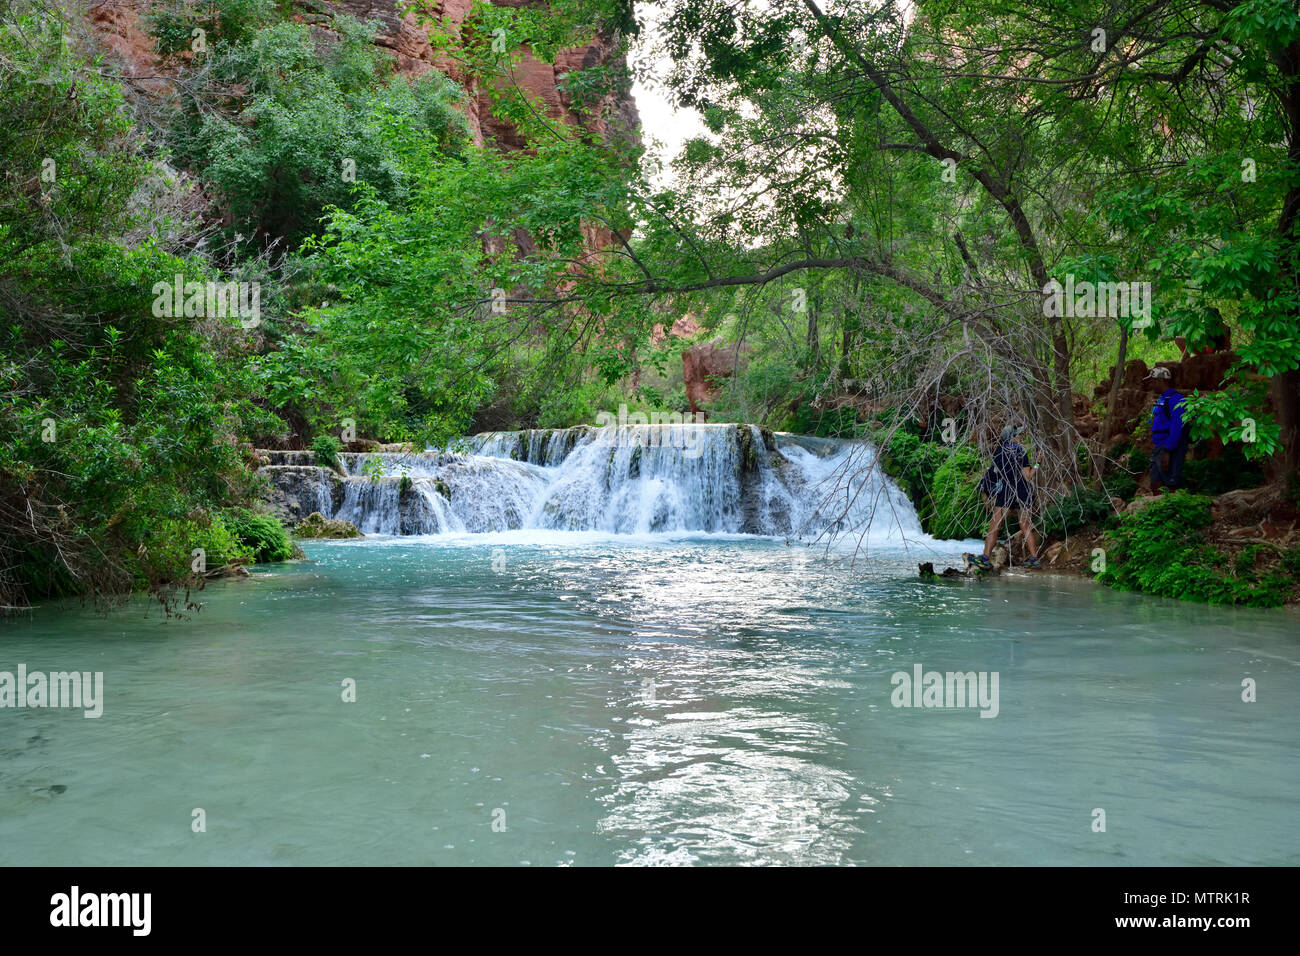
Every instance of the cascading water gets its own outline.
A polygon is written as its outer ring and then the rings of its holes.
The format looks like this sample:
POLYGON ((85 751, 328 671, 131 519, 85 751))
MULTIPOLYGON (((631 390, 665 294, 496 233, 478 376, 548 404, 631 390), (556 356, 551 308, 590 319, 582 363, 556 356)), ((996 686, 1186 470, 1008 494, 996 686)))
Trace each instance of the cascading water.
POLYGON ((466 440, 467 452, 359 453, 339 455, 341 475, 297 460, 308 453, 269 453, 273 463, 266 470, 292 521, 313 510, 355 524, 363 533, 395 535, 496 532, 521 529, 583 530, 622 534, 670 532, 741 533, 812 539, 825 532, 880 541, 922 539, 919 520, 905 494, 875 467, 874 448, 867 443, 774 434, 749 425, 693 424, 689 425, 631 425, 484 433, 466 440), (319 487, 313 490, 304 472, 316 471, 319 487))

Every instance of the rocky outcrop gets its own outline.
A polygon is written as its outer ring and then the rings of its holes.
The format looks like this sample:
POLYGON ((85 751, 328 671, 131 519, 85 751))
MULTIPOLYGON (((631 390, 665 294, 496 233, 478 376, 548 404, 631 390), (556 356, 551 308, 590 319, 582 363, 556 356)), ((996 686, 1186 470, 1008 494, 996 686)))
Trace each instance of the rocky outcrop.
POLYGON ((733 376, 743 365, 752 348, 741 344, 727 344, 720 338, 707 343, 697 345, 683 351, 682 356, 685 388, 691 414, 695 415, 704 411, 706 406, 717 398, 721 382, 733 376))
POLYGON ((345 539, 363 537, 362 533, 350 521, 327 519, 319 512, 313 512, 298 525, 294 532, 298 538, 314 538, 345 539))
MULTIPOLYGON (((383 25, 374 42, 394 54, 398 73, 411 78, 436 69, 460 83, 470 95, 466 111, 476 143, 493 143, 505 149, 524 149, 524 142, 512 125, 491 115, 491 91, 477 87, 455 59, 433 50, 428 32, 413 11, 399 17, 391 0, 320 0, 312 5, 319 9, 338 9, 363 21, 376 20, 383 25)), ((561 88, 563 76, 570 71, 615 62, 617 38, 600 34, 584 47, 559 53, 553 65, 538 60, 525 48, 511 80, 535 99, 550 118, 605 136, 615 126, 630 133, 639 125, 639 117, 629 89, 624 96, 601 104, 591 115, 580 116, 570 98, 561 88)), ((474 5, 474 0, 434 0, 423 7, 427 17, 458 33, 474 5)), ((529 0, 493 0, 496 6, 523 7, 529 0)))
POLYGON ((147 6, 139 0, 101 0, 87 8, 86 19, 102 43, 122 66, 122 78, 130 87, 153 92, 164 92, 168 87, 168 79, 157 74, 158 64, 153 37, 148 33, 141 16, 147 6))
POLYGON ((344 480, 335 470, 314 464, 313 452, 262 451, 262 456, 271 462, 258 469, 257 473, 268 481, 268 502, 272 513, 289 527, 294 527, 313 512, 333 513, 343 501, 345 490, 344 480))
MULTIPOLYGON (((476 144, 491 143, 510 150, 523 148, 523 141, 512 125, 491 115, 491 92, 478 86, 452 57, 434 51, 428 32, 413 11, 400 16, 392 0, 296 0, 293 17, 326 27, 330 14, 346 13, 362 21, 378 21, 381 25, 373 42, 393 54, 397 74, 410 79, 436 69, 459 83, 467 92, 466 114, 476 144)), ((539 103, 550 118, 600 135, 617 134, 635 136, 640 119, 628 85, 620 95, 612 96, 592 110, 579 112, 561 87, 564 74, 577 69, 619 62, 617 37, 603 33, 581 48, 561 52, 553 65, 538 60, 525 49, 512 80, 539 103)), ((133 88, 157 92, 167 89, 167 77, 159 75, 154 45, 142 17, 149 7, 148 0, 101 0, 90 9, 86 17, 104 44, 124 66, 124 75, 133 88)), ((423 7, 428 17, 458 32, 476 0, 434 0, 423 7)), ((493 0, 497 6, 521 7, 529 0, 493 0)))

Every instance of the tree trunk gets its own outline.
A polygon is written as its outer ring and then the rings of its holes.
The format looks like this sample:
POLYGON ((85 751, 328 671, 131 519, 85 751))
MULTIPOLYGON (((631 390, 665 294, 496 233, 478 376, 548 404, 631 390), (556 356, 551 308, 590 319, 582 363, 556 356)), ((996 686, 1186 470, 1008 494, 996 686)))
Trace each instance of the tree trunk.
POLYGON ((1280 439, 1282 447, 1273 464, 1277 476, 1283 476, 1300 473, 1300 370, 1293 370, 1272 378, 1271 393, 1277 423, 1281 429, 1280 439))
POLYGON ((1113 429, 1113 425, 1118 395, 1123 380, 1128 336, 1128 328, 1121 323, 1117 362, 1113 372, 1108 398, 1105 418, 1101 425, 1098 442, 1100 449, 1104 452, 1109 443, 1113 429))
POLYGON ((817 358, 819 340, 818 317, 818 310, 820 302, 820 295, 814 295, 813 302, 809 304, 807 323, 806 344, 814 369, 818 363, 817 358))

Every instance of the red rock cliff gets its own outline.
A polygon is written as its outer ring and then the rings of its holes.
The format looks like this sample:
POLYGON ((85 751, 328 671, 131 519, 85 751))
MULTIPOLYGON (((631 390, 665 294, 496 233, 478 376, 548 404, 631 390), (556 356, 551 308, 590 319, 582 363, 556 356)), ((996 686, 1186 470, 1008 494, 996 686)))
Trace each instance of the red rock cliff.
MULTIPOLYGON (((475 142, 495 144, 507 149, 521 149, 522 142, 511 126, 490 115, 488 95, 472 83, 451 59, 436 57, 426 32, 412 12, 400 17, 393 0, 316 0, 300 7, 304 12, 337 10, 363 21, 376 20, 383 24, 374 41, 395 55, 397 72, 409 78, 436 68, 464 86, 469 94, 468 113, 475 142)), ((571 105, 560 89, 557 78, 574 69, 613 62, 617 56, 615 37, 601 34, 585 47, 560 53, 555 64, 545 64, 526 54, 514 73, 518 86, 542 100, 551 118, 587 128, 600 135, 609 132, 607 119, 630 132, 635 130, 640 120, 630 92, 608 103, 598 119, 584 123, 571 109, 571 105)), ((150 5, 148 0, 100 0, 89 9, 87 17, 104 44, 123 62, 126 77, 138 87, 155 87, 157 65, 152 42, 140 18, 150 5)), ((474 0, 429 0, 425 11, 435 19, 458 29, 468 14, 474 0)), ((521 6, 529 0, 493 0, 499 6, 521 6)))

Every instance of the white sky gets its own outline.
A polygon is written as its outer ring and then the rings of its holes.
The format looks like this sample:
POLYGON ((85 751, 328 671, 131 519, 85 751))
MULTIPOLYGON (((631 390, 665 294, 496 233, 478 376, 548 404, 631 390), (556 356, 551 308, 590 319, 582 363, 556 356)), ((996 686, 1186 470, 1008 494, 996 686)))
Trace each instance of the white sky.
MULTIPOLYGON (((643 137, 648 153, 658 159, 665 169, 688 139, 705 134, 706 130, 697 112, 692 109, 679 110, 672 106, 653 82, 649 84, 638 78, 633 84, 632 91, 641 118, 643 137)), ((658 36, 657 19, 662 9, 644 4, 638 4, 636 11, 643 28, 632 48, 629 60, 634 64, 641 58, 649 59, 658 36)), ((666 77, 672 66, 670 61, 653 61, 652 73, 659 78, 666 77)), ((669 185, 673 177, 661 174, 652 180, 658 185, 669 185)))

